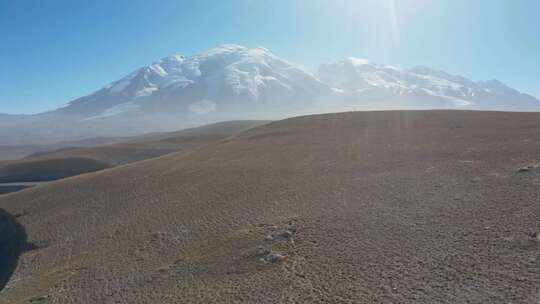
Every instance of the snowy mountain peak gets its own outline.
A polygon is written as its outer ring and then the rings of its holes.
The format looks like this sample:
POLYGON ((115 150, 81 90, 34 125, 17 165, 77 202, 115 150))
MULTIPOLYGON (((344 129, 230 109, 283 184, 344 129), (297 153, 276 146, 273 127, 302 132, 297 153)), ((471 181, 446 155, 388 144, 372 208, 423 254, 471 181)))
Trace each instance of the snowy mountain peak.
POLYGON ((252 48, 248 48, 243 46, 232 44, 225 44, 205 51, 198 55, 198 57, 221 56, 225 56, 229 54, 237 54, 246 56, 269 55, 273 56, 269 50, 263 47, 252 48))
POLYGON ((406 107, 451 108, 516 109, 539 109, 540 101, 509 87, 501 82, 496 80, 476 82, 466 78, 423 66, 405 69, 375 64, 363 59, 349 58, 348 59, 334 64, 321 65, 317 75, 319 79, 347 95, 349 100, 368 100, 372 102, 377 101, 398 108, 406 107))
POLYGON ((205 115, 214 112, 230 112, 260 107, 264 105, 271 107, 280 107, 284 106, 295 107, 329 93, 330 89, 312 75, 272 54, 269 50, 261 47, 249 48, 232 44, 227 44, 205 51, 190 58, 180 55, 168 56, 136 71, 89 96, 74 101, 62 111, 80 113, 81 109, 91 117, 86 119, 96 119, 118 115, 153 112, 177 112, 185 114, 205 115))
POLYGON ((365 59, 350 57, 336 63, 321 65, 316 75, 308 73, 298 66, 285 61, 263 47, 249 48, 232 44, 226 44, 189 57, 178 54, 165 57, 139 69, 90 95, 72 101, 66 106, 57 110, 33 116, 10 116, 0 115, 5 135, 15 138, 10 134, 16 124, 23 130, 28 127, 35 129, 34 119, 42 122, 44 132, 53 138, 61 131, 76 137, 115 136, 178 129, 187 126, 225 120, 246 119, 273 119, 294 115, 337 111, 360 110, 458 108, 462 109, 540 111, 540 101, 529 95, 521 93, 496 80, 476 82, 466 78, 422 66, 407 69, 374 63, 365 59))
POLYGON ((284 63, 266 49, 262 48, 256 48, 252 49, 237 45, 231 44, 227 44, 219 47, 208 50, 191 58, 188 58, 182 55, 174 55, 165 57, 160 60, 142 68, 122 79, 113 83, 106 88, 112 93, 121 94, 131 96, 137 95, 139 91, 151 88, 161 88, 175 83, 181 85, 194 81, 205 74, 212 74, 223 69, 230 69, 244 65, 244 68, 254 68, 247 65, 262 65, 268 68, 276 61, 280 64, 284 63))
POLYGON ((173 63, 175 62, 179 63, 183 62, 186 58, 184 55, 176 54, 174 55, 170 55, 172 56, 165 57, 158 61, 158 63, 167 62, 173 63))
POLYGON ((179 113, 176 115, 221 115, 263 109, 273 111, 279 108, 300 108, 315 104, 341 102, 363 106, 367 109, 384 107, 397 108, 454 108, 519 109, 540 108, 540 102, 531 96, 519 92, 496 80, 476 82, 466 78, 422 66, 406 69, 374 63, 366 59, 351 57, 336 63, 321 65, 316 75, 311 75, 299 67, 281 59, 264 47, 250 48, 233 44, 225 44, 190 57, 177 54, 163 58, 134 72, 91 95, 75 100, 60 111, 81 116, 84 121, 127 115, 145 115, 149 113, 179 113))
POLYGON ((232 44, 227 44, 219 47, 208 50, 192 58, 192 62, 197 62, 201 65, 211 65, 215 68, 226 68, 233 65, 238 66, 243 65, 245 68, 248 65, 262 65, 266 67, 271 67, 277 65, 290 65, 273 54, 267 49, 261 47, 255 48, 248 48, 232 44))
POLYGON ((366 59, 353 57, 348 57, 346 61, 355 66, 359 66, 372 64, 371 63, 370 61, 366 59))

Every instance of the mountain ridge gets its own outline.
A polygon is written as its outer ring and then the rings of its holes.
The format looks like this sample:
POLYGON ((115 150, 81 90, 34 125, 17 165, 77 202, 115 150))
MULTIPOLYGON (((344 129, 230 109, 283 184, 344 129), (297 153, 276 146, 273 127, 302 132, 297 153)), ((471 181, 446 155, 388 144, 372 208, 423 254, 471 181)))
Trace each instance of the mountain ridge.
POLYGON ((327 88, 308 73, 279 58, 264 48, 248 48, 228 44, 204 52, 189 58, 179 54, 168 56, 141 68, 89 95, 73 101, 59 111, 70 114, 83 112, 93 114, 86 119, 98 119, 130 112, 160 110, 164 107, 199 115, 213 112, 222 107, 224 102, 255 103, 275 102, 283 98, 289 100, 293 98, 310 99, 315 97, 327 88), (84 109, 89 105, 93 105, 92 110, 84 109))
MULTIPOLYGON (((314 80, 320 80, 329 89, 347 90, 338 84, 340 80, 324 75, 329 68, 335 69, 344 64, 350 64, 356 68, 361 67, 365 75, 355 75, 367 77, 372 76, 365 71, 373 71, 377 74, 385 73, 389 74, 402 73, 404 77, 419 76, 417 75, 436 77, 443 80, 452 81, 456 84, 482 87, 486 93, 498 93, 522 95, 534 100, 540 104, 540 100, 530 94, 524 93, 510 87, 499 80, 493 79, 482 81, 474 81, 463 76, 451 74, 441 70, 433 69, 427 66, 419 65, 409 68, 402 68, 389 65, 381 65, 362 58, 350 57, 337 63, 321 64, 316 73, 309 73, 298 66, 279 58, 264 47, 248 48, 233 44, 225 44, 218 47, 211 49, 190 57, 180 54, 175 54, 164 57, 150 64, 137 69, 121 79, 112 82, 91 94, 78 98, 69 102, 64 106, 55 110, 36 114, 39 115, 59 111, 63 113, 74 114, 84 104, 91 102, 99 108, 100 99, 104 93, 116 94, 116 97, 126 97, 135 99, 153 95, 157 91, 170 85, 187 85, 193 82, 194 76, 200 76, 201 72, 196 65, 200 64, 201 60, 207 59, 211 60, 220 57, 224 62, 234 65, 240 63, 234 60, 243 55, 253 62, 263 56, 274 59, 283 64, 288 64, 288 68, 294 68, 308 76, 312 76, 314 80)), ((116 101, 115 107, 124 103, 124 108, 105 108, 102 117, 110 116, 122 112, 128 112, 135 109, 135 104, 131 110, 129 103, 116 101)), ((369 79, 364 78, 357 82, 354 87, 347 89, 354 90, 363 85, 369 84, 369 79)), ((14 117, 23 115, 0 113, 0 117, 14 117)), ((252 87, 247 89, 255 98, 257 94, 256 88, 252 87)), ((390 84, 381 81, 371 86, 382 86, 390 84)), ((401 83, 392 83, 393 87, 399 87, 401 83)), ((324 93, 329 95, 330 91, 323 89, 324 93)), ((473 105, 474 104, 463 104, 458 106, 473 105)), ((220 68, 228 68, 227 64, 220 68)))
POLYGON ((517 111, 540 111, 540 101, 533 96, 519 92, 497 80, 478 81, 421 66, 407 69, 373 63, 367 60, 351 57, 340 62, 321 65, 316 73, 309 73, 299 66, 282 59, 263 47, 251 48, 230 44, 226 44, 190 57, 178 54, 168 56, 142 67, 90 94, 76 99, 59 109, 33 115, 0 116, 0 137, 5 145, 39 144, 94 137, 132 136, 150 132, 162 132, 192 127, 220 121, 250 119, 274 120, 297 115, 358 110, 418 109, 461 109, 517 111))
MULTIPOLYGON (((381 65, 362 59, 352 57, 334 64, 322 64, 317 73, 318 77, 326 83, 344 92, 353 99, 362 100, 367 98, 366 94, 377 90, 384 97, 391 100, 404 101, 400 106, 407 106, 407 95, 412 96, 418 100, 427 100, 427 107, 442 108, 455 108, 493 110, 538 110, 540 101, 528 94, 521 93, 498 80, 474 81, 462 76, 452 74, 442 71, 423 66, 418 66, 406 69, 387 65, 381 65), (505 99, 511 97, 512 103, 505 99)), ((399 108, 400 103, 394 105, 399 108)), ((381 99, 379 103, 385 103, 381 99)))

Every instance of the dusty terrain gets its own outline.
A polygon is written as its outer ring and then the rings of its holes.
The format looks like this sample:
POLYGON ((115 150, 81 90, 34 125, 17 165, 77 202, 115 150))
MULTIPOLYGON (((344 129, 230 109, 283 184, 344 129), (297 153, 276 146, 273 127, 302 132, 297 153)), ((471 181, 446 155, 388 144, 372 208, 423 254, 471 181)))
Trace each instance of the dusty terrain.
POLYGON ((0 302, 9 303, 540 303, 540 168, 540 114, 451 111, 406 111, 329 114, 294 118, 258 127, 192 152, 174 154, 58 181, 0 197, 0 207, 11 215, 8 227, 24 237, 3 241, 15 248, 9 262, 0 266, 5 277, 13 273, 0 295, 0 302))
MULTIPOLYGON (((101 170, 121 165, 157 157, 167 154, 180 151, 190 151, 256 126, 268 123, 267 121, 228 121, 179 131, 144 135, 131 138, 115 139, 124 142, 114 144, 91 147, 79 147, 65 148, 35 153, 20 160, 0 162, 0 183, 49 181, 101 170)), ((115 138, 108 140, 114 142, 115 138)), ((105 143, 105 138, 100 140, 105 143)))
POLYGON ((92 138, 80 140, 59 142, 52 144, 12 146, 0 145, 0 164, 5 161, 16 160, 27 157, 33 154, 62 149, 70 147, 87 147, 85 148, 93 147, 116 144, 128 141, 132 139, 131 137, 112 137, 110 138, 92 138))

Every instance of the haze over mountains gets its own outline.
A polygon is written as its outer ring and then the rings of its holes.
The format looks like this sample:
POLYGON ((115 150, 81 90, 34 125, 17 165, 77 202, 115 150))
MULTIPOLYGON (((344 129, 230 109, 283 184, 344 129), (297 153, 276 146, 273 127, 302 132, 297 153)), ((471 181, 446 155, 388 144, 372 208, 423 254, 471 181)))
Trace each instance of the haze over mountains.
POLYGON ((90 95, 71 101, 67 106, 50 112, 33 115, 0 115, 0 139, 4 145, 34 144, 101 136, 124 136, 152 132, 173 130, 218 121, 240 119, 273 119, 300 114, 347 110, 451 108, 526 111, 540 110, 540 101, 529 95, 521 93, 496 80, 477 82, 461 77, 423 67, 404 69, 371 63, 364 59, 350 58, 338 63, 322 65, 314 75, 276 56, 265 48, 250 48, 234 45, 224 45, 189 58, 181 55, 172 55, 140 69, 90 95))
POLYGON ((351 104, 372 108, 388 107, 400 109, 405 108, 450 108, 473 109, 519 111, 538 111, 540 102, 530 95, 521 93, 497 80, 475 82, 462 76, 458 76, 420 66, 409 69, 403 69, 391 66, 375 64, 363 59, 350 58, 336 64, 321 65, 317 75, 319 79, 334 88, 339 88, 346 99, 351 104))
MULTIPOLYGON (((187 153, 214 142, 219 141, 254 127, 268 123, 268 121, 251 121, 247 120, 222 122, 174 132, 156 133, 126 138, 96 139, 92 141, 66 143, 62 146, 37 146, 41 150, 16 160, 2 160, 5 148, 0 146, 0 195, 2 191, 4 182, 9 184, 18 183, 38 183, 55 180, 149 159, 180 151, 187 153)), ((22 147, 29 149, 33 147, 22 147)))

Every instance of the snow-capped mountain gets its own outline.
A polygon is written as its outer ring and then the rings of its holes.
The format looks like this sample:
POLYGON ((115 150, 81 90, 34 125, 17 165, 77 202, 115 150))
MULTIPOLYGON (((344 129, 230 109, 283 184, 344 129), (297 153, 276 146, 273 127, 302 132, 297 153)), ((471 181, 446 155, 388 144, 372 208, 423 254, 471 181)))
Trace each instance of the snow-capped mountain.
POLYGON ((200 115, 232 113, 282 107, 298 107, 322 95, 328 94, 328 87, 303 70, 277 57, 265 48, 247 48, 235 45, 224 45, 190 58, 180 55, 169 56, 142 68, 90 95, 73 101, 60 111, 64 113, 82 115, 84 120, 103 119, 118 115, 135 114, 154 114, 175 112, 181 115, 200 115))
POLYGON ((333 64, 322 64, 316 74, 310 74, 298 66, 279 58, 264 48, 250 48, 234 45, 224 45, 191 57, 173 55, 141 68, 89 95, 72 101, 66 106, 57 110, 34 115, 0 115, 0 140, 4 145, 73 140, 92 137, 136 135, 143 133, 173 130, 218 121, 237 119, 274 119, 308 113, 351 110, 444 108, 525 111, 540 111, 540 101, 529 95, 521 93, 495 80, 480 82, 423 67, 407 69, 375 64, 363 59, 352 58, 333 64))
POLYGON ((73 101, 56 112, 77 116, 84 122, 131 116, 173 114, 184 119, 234 116, 238 118, 262 111, 276 113, 298 110, 307 110, 315 104, 346 104, 365 109, 396 108, 448 108, 510 110, 531 110, 540 109, 540 102, 531 96, 519 92, 495 80, 480 82, 423 67, 405 69, 372 63, 364 59, 352 58, 333 64, 322 64, 315 76, 297 66, 279 58, 264 48, 248 48, 236 45, 223 45, 190 58, 180 55, 172 55, 142 68, 88 96, 73 101))
POLYGON ((338 63, 321 65, 317 74, 319 79, 340 91, 350 103, 357 103, 361 105, 370 107, 413 108, 451 108, 474 109, 503 110, 540 110, 540 101, 529 95, 521 93, 496 80, 475 82, 464 77, 454 75, 420 66, 409 69, 405 69, 372 63, 365 59, 349 58, 338 63))

